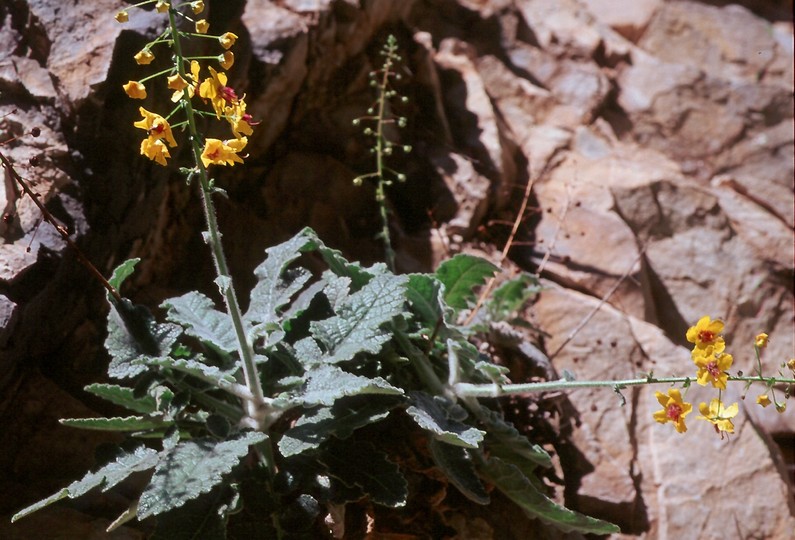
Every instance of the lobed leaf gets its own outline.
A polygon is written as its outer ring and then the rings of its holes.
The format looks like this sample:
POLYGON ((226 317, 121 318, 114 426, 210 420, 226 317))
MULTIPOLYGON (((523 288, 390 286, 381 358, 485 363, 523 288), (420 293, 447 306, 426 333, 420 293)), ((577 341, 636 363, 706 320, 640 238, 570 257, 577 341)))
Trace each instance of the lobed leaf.
POLYGON ((157 515, 182 506, 187 502, 210 490, 223 481, 223 477, 229 473, 249 451, 249 446, 266 440, 266 434, 259 432, 245 432, 232 439, 219 441, 207 438, 182 441, 170 450, 164 450, 150 483, 140 497, 138 508, 138 517, 142 520, 150 516, 157 515))
POLYGON ((478 448, 485 433, 453 418, 448 406, 442 398, 435 398, 423 392, 412 392, 410 398, 412 405, 405 410, 420 427, 428 431, 437 439, 452 445, 468 448, 478 448))
POLYGON ((487 279, 499 271, 498 267, 484 259, 466 254, 459 254, 443 262, 436 271, 436 276, 445 287, 444 298, 447 305, 457 309, 464 309, 475 303, 476 297, 472 288, 484 284, 487 279))
POLYGON ((537 278, 527 273, 523 273, 518 276, 500 285, 493 293, 488 303, 488 309, 491 314, 493 320, 506 320, 517 312, 535 295, 539 292, 540 286, 537 278))
POLYGON ((381 327, 402 312, 405 299, 405 285, 408 278, 387 274, 376 276, 364 287, 350 296, 340 305, 336 315, 325 320, 311 323, 310 330, 314 337, 325 347, 326 353, 322 363, 336 363, 352 359, 356 354, 362 352, 377 353, 383 344, 390 339, 391 333, 381 327))
POLYGON ((131 432, 134 431, 143 431, 167 427, 173 425, 173 421, 157 418, 137 416, 131 416, 127 417, 97 418, 65 419, 58 421, 63 425, 77 428, 93 430, 131 432))
POLYGON ((85 391, 102 398, 114 404, 119 405, 137 413, 146 414, 154 412, 157 408, 157 404, 155 398, 150 395, 146 395, 139 397, 136 396, 133 388, 119 386, 111 384, 96 383, 84 387, 85 391))
POLYGON ((150 469, 156 466, 159 458, 157 451, 143 446, 139 446, 129 453, 123 453, 112 462, 102 467, 95 472, 86 474, 81 480, 73 482, 67 487, 48 497, 18 512, 11 519, 12 523, 63 498, 76 498, 97 487, 101 487, 104 492, 122 481, 132 474, 150 469))
POLYGON ((139 258, 133 258, 125 261, 116 267, 113 272, 111 277, 108 280, 111 286, 118 290, 127 278, 134 273, 134 268, 141 259, 139 258))
POLYGON ((366 394, 402 395, 403 391, 379 377, 372 378, 356 375, 346 372, 335 366, 329 365, 324 365, 307 372, 308 381, 303 393, 299 398, 305 405, 321 405, 332 406, 337 399, 347 396, 366 394))
POLYGON ((198 292, 192 291, 182 296, 168 299, 162 303, 160 307, 167 310, 167 319, 182 326, 187 334, 212 345, 225 352, 232 353, 238 351, 238 343, 231 320, 227 314, 216 310, 213 300, 198 292))

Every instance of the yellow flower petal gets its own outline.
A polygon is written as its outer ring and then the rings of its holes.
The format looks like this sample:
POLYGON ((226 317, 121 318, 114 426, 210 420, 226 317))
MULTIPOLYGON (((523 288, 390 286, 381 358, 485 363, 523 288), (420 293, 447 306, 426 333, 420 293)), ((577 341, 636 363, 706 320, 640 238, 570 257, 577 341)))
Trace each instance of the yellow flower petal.
POLYGON ((755 346, 758 348, 764 348, 767 346, 769 341, 769 337, 767 333, 759 333, 755 338, 755 346))
POLYGON ((169 7, 169 3, 163 0, 160 0, 156 3, 155 8, 158 13, 165 13, 167 12, 169 7))
POLYGON ((203 1, 199 0, 197 1, 191 2, 191 8, 194 14, 199 14, 204 11, 205 6, 203 1))
POLYGON ((195 29, 197 33, 201 34, 205 34, 207 33, 209 28, 209 24, 205 19, 201 19, 195 23, 195 29))
POLYGON ((234 63, 234 54, 230 51, 224 51, 223 55, 219 56, 219 62, 222 68, 226 70, 230 69, 234 63))
POLYGON ((205 168, 212 164, 219 165, 234 165, 234 163, 243 163, 243 161, 237 154, 247 145, 247 138, 243 138, 223 141, 217 139, 207 138, 205 146, 201 158, 205 168))
POLYGON ((129 15, 127 11, 123 10, 118 12, 115 16, 115 20, 120 23, 124 23, 128 21, 129 19, 129 15))
POLYGON ((145 86, 139 82, 135 81, 130 81, 123 86, 124 90, 130 98, 135 99, 145 99, 147 95, 145 86))
POLYGON ((143 49, 134 56, 136 63, 140 65, 148 65, 154 60, 155 56, 147 49, 143 49))
POLYGON ((150 138, 145 138, 141 144, 140 153, 145 156, 161 165, 166 166, 167 164, 166 159, 170 158, 170 154, 166 146, 162 140, 153 140, 150 138))
POLYGON ((168 121, 161 116, 157 114, 140 107, 139 110, 143 118, 139 121, 134 123, 134 127, 142 129, 148 132, 149 137, 152 141, 164 139, 168 142, 169 146, 174 147, 177 145, 168 121))
POLYGON ((686 432, 687 428, 685 424, 685 416, 692 411, 692 404, 683 402, 681 392, 677 389, 673 388, 668 390, 667 395, 657 391, 655 395, 659 403, 663 406, 662 410, 653 413, 653 417, 657 422, 662 423, 673 422, 677 432, 682 433, 686 432))
POLYGON ((763 395, 759 395, 756 399, 756 403, 765 408, 771 404, 770 397, 766 394, 761 394, 763 395))
POLYGON ((686 338, 689 342, 694 343, 696 349, 703 349, 709 346, 713 347, 716 353, 724 351, 725 343, 723 339, 719 334, 723 331, 724 323, 719 320, 711 321, 710 316, 704 316, 699 320, 695 326, 689 328, 686 334, 686 338))
POLYGON ((221 46, 225 49, 229 49, 232 45, 233 46, 235 42, 238 37, 237 35, 231 32, 227 32, 218 37, 221 46))

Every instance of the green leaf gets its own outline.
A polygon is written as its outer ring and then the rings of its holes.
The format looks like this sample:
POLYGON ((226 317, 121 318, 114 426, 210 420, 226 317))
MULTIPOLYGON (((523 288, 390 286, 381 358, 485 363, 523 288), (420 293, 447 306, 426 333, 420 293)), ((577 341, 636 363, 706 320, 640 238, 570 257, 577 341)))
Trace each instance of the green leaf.
POLYGON ((431 438, 430 445, 431 454, 436 464, 461 493, 471 500, 479 504, 489 504, 490 498, 485 488, 476 473, 474 465, 469 455, 469 450, 459 446, 454 446, 431 438))
POLYGON ((465 254, 459 254, 443 262, 436 271, 436 276, 445 287, 444 299, 448 306, 458 309, 464 309, 477 300, 473 291, 474 287, 485 284, 486 279, 497 273, 500 269, 488 261, 479 257, 465 254))
POLYGON ((102 491, 106 491, 122 481, 132 474, 156 467, 158 460, 158 452, 140 445, 130 453, 123 453, 114 461, 102 467, 95 472, 86 474, 82 479, 73 483, 49 497, 30 506, 16 513, 11 520, 13 522, 53 503, 64 498, 76 498, 96 487, 102 487, 102 491))
POLYGON ((310 450, 316 449, 333 435, 339 439, 346 439, 357 429, 384 419, 388 416, 390 411, 400 403, 398 400, 376 400, 370 396, 367 401, 345 398, 336 401, 332 407, 321 407, 306 411, 302 417, 297 420, 294 426, 285 432, 278 444, 280 452, 283 456, 288 457, 310 450))
POLYGON ((511 424, 502 418, 500 414, 482 407, 480 419, 483 424, 487 434, 486 441, 490 452, 494 453, 516 465, 526 472, 531 469, 525 462, 529 461, 530 463, 548 468, 552 466, 551 458, 547 452, 540 446, 532 443, 511 424))
POLYGON ((428 431, 438 440, 457 446, 468 448, 478 448, 485 433, 453 418, 450 410, 451 404, 445 403, 444 399, 439 397, 435 398, 423 392, 412 392, 410 398, 412 405, 405 410, 420 427, 428 431))
POLYGON ((389 507, 401 507, 405 505, 408 494, 408 483, 401 473, 398 466, 388 460, 385 453, 376 450, 370 442, 363 442, 355 444, 340 443, 333 445, 319 457, 320 461, 328 467, 330 474, 348 486, 358 486, 367 494, 374 503, 389 507))
POLYGON ((212 300, 199 292, 192 291, 182 296, 168 299, 162 303, 160 307, 168 311, 167 316, 168 320, 183 327, 186 334, 195 337, 204 342, 212 344, 220 350, 229 353, 238 351, 238 343, 231 320, 227 314, 217 310, 212 300))
POLYGON ((328 247, 320 240, 315 232, 309 228, 305 228, 300 234, 308 239, 308 243, 304 247, 302 251, 317 251, 325 261, 331 271, 338 276, 345 276, 351 278, 352 290, 356 291, 369 282, 373 276, 386 273, 387 271, 386 265, 382 263, 377 263, 368 269, 362 268, 360 264, 347 261, 342 255, 340 251, 328 247))
POLYGON ((84 387, 85 391, 102 398, 114 404, 119 405, 137 413, 146 414, 152 413, 156 410, 157 406, 155 398, 150 395, 145 395, 141 397, 136 397, 132 388, 109 384, 96 383, 84 387))
POLYGON ((218 441, 214 439, 197 439, 181 442, 170 451, 165 451, 158 464, 150 483, 140 497, 138 508, 138 516, 140 520, 180 507, 187 502, 210 490, 223 481, 224 476, 230 472, 249 451, 249 446, 264 441, 267 435, 260 432, 245 432, 230 440, 218 441))
POLYGON ((139 258, 132 258, 134 259, 129 259, 117 266, 114 270, 112 275, 108 281, 114 288, 118 290, 127 278, 134 273, 134 268, 141 259, 139 258))
POLYGON ((157 324, 148 310, 142 306, 134 306, 125 300, 122 304, 112 302, 108 318, 108 335, 105 341, 105 347, 112 358, 108 370, 108 375, 114 378, 130 378, 142 374, 148 368, 135 361, 167 357, 182 331, 179 326, 167 323, 157 324))
POLYGON ((442 297, 442 285, 435 277, 424 274, 410 274, 407 286, 407 298, 413 307, 412 311, 415 320, 417 320, 425 331, 432 332, 444 317, 442 305, 440 301, 442 297))
POLYGON ((98 418, 66 419, 61 419, 59 422, 63 425, 77 428, 93 430, 131 432, 132 431, 144 431, 166 427, 173 425, 173 421, 147 417, 137 416, 132 416, 128 417, 98 418))
POLYGON ((309 230, 306 229, 291 239, 279 245, 266 249, 267 258, 255 268, 254 273, 259 280, 251 292, 249 308, 244 318, 249 324, 262 328, 275 323, 279 320, 279 310, 288 303, 293 295, 302 289, 311 276, 310 272, 303 268, 288 269, 289 265, 301 255, 301 250, 310 245, 312 238, 307 236, 309 230))
POLYGON ((224 492, 229 491, 217 485, 209 493, 201 495, 179 507, 158 516, 155 529, 149 540, 224 540, 226 536, 226 522, 224 508, 225 499, 224 492))
POLYGON ((405 285, 408 278, 388 274, 376 276, 360 290, 350 296, 340 305, 336 315, 320 322, 311 322, 310 329, 313 335, 324 346, 327 353, 323 359, 323 363, 336 363, 352 359, 359 352, 377 353, 383 344, 390 339, 392 333, 380 327, 402 312, 405 299, 405 285))
POLYGON ((620 529, 616 525, 584 515, 566 508, 558 504, 537 489, 535 485, 515 466, 497 458, 491 458, 480 463, 479 469, 482 474, 525 512, 530 518, 538 518, 556 527, 564 532, 576 531, 581 533, 600 534, 620 533, 620 529))
POLYGON ((237 382, 231 370, 223 370, 215 366, 211 366, 199 361, 200 356, 195 359, 176 359, 168 357, 162 358, 143 360, 147 365, 155 365, 189 374, 211 384, 220 388, 225 388, 237 382))
POLYGON ((522 274, 504 283, 493 292, 487 305, 489 311, 493 320, 507 320, 517 312, 535 295, 539 292, 540 286, 537 278, 527 273, 522 274))
POLYGON ((307 372, 308 381, 303 394, 299 396, 305 405, 324 405, 331 406, 340 397, 364 394, 402 395, 403 391, 379 377, 371 378, 352 374, 330 365, 324 365, 307 372))

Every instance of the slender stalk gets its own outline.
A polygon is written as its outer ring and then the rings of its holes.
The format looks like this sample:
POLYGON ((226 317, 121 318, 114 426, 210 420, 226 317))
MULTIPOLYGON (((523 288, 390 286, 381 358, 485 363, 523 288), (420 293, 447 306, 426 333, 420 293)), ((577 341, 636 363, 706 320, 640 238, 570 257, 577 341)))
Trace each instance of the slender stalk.
POLYGON ((385 140, 384 130, 387 95, 388 79, 390 72, 391 60, 388 56, 382 75, 379 91, 376 142, 376 156, 377 176, 376 195, 382 226, 381 236, 384 243, 385 258, 388 267, 393 273, 395 269, 395 253, 392 247, 389 229, 388 212, 385 189, 388 182, 385 177, 384 162, 385 140))
MULTIPOLYGON (((512 384, 482 384, 458 383, 453 387, 457 396, 464 397, 496 397, 514 394, 526 394, 555 391, 572 390, 586 388, 609 388, 622 389, 626 387, 656 384, 679 384, 693 381, 692 377, 647 377, 637 379, 590 381, 572 381, 564 379, 534 383, 512 384)), ((728 381, 734 381, 755 382, 765 384, 771 382, 783 384, 795 384, 795 379, 787 379, 740 376, 729 376, 728 381)))
MULTIPOLYGON (((243 319, 221 241, 221 234, 218 227, 216 212, 212 198, 213 191, 206 168, 201 159, 201 150, 194 112, 187 87, 183 95, 182 103, 185 110, 191 146, 199 183, 207 230, 205 240, 210 248, 218 277, 217 282, 224 299, 228 314, 235 330, 245 383, 252 395, 251 399, 244 399, 247 413, 254 423, 256 428, 262 430, 271 400, 265 398, 254 359, 253 347, 244 329, 243 319)), ((184 67, 180 38, 174 10, 169 8, 169 18, 177 67, 180 76, 187 78, 184 67)))

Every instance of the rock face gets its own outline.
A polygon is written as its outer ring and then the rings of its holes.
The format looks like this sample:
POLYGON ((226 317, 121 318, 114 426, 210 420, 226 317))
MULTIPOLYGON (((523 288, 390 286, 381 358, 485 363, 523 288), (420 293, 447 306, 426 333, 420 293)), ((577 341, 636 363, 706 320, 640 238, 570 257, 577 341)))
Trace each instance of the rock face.
MULTIPOLYGON (((388 33, 397 34, 405 62, 408 128, 399 135, 414 151, 391 162, 409 178, 389 191, 398 264, 406 272, 430 270, 452 250, 501 251, 528 181, 532 201, 510 255, 512 267, 542 274, 547 286, 527 316, 547 336, 540 344, 559 373, 568 369, 580 379, 632 378, 639 373, 690 375, 692 370, 684 331, 702 315, 723 318, 736 369, 752 372, 754 335, 767 330, 772 339, 762 358, 770 373, 795 354, 793 287, 795 272, 793 38, 791 14, 766 1, 744 3, 643 0, 425 0, 236 2, 208 1, 210 26, 239 34, 230 84, 246 95, 250 113, 261 122, 250 142, 248 165, 217 173, 230 198, 219 201, 221 225, 234 272, 247 287, 265 249, 307 225, 350 257, 369 263, 382 257, 372 188, 352 186, 351 179, 373 167, 366 143, 352 123, 373 101, 366 74, 379 65, 378 49, 388 33)), ((124 27, 112 20, 122 1, 17 0, 0 5, 0 84, 0 124, 4 138, 17 138, 0 148, 104 273, 131 255, 143 257, 128 294, 155 307, 160 299, 193 288, 211 289, 211 265, 198 232, 202 227, 194 193, 174 167, 162 168, 138 156, 137 106, 121 92, 122 83, 140 76, 131 56, 159 32, 160 18, 138 10, 124 27)), ((655 389, 624 390, 625 408, 609 390, 577 391, 567 396, 578 422, 570 437, 579 459, 560 455, 567 505, 621 525, 624 535, 666 539, 739 537, 786 538, 795 527, 793 486, 795 414, 756 407, 753 387, 744 402, 732 387, 723 400, 742 403, 735 436, 723 442, 693 412, 685 436, 652 421, 655 389)), ((9 429, 1 444, 0 491, 3 517, 82 474, 95 443, 54 424, 54 411, 77 415, 92 406, 79 388, 101 376, 105 309, 101 291, 6 174, 0 201, 5 217, 0 224, 0 422, 9 429)), ((72 524, 76 537, 91 538, 99 523, 130 502, 122 494, 115 500, 34 515, 24 530, 0 522, 0 537, 22 538, 72 524)), ((166 110, 168 96, 155 94, 145 106, 166 110)), ((696 386, 687 400, 708 401, 713 395, 696 386)), ((140 538, 139 531, 127 528, 118 538, 140 538)))

